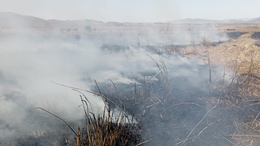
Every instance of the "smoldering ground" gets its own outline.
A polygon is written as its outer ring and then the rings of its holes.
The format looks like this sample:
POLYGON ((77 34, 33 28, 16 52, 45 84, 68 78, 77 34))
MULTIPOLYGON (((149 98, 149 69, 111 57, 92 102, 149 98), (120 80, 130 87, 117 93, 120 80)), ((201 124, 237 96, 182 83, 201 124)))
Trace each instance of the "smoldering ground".
MULTIPOLYGON (((207 93, 208 71, 207 65, 203 65, 202 61, 199 59, 190 60, 186 58, 178 56, 173 56, 166 53, 159 54, 149 50, 142 45, 147 44, 147 35, 130 34, 126 35, 122 34, 118 35, 111 34, 107 35, 83 35, 79 38, 73 35, 69 36, 57 33, 49 34, 28 33, 26 34, 19 34, 7 35, 2 37, 0 43, 1 52, 0 57, 0 89, 1 93, 0 120, 0 137, 1 145, 19 145, 19 140, 28 137, 46 137, 37 142, 43 144, 47 144, 60 145, 60 141, 66 137, 73 137, 73 133, 60 121, 54 117, 43 112, 36 110, 35 107, 41 107, 61 117, 70 123, 74 124, 73 129, 77 127, 76 123, 80 121, 84 115, 82 108, 77 107, 81 104, 79 93, 53 83, 52 81, 79 88, 88 90, 92 90, 95 85, 93 81, 95 79, 102 85, 110 84, 109 78, 116 85, 121 85, 126 88, 133 87, 134 84, 143 85, 143 77, 146 73, 146 80, 152 79, 157 80, 153 76, 159 72, 158 68, 153 60, 157 61, 162 60, 167 67, 170 81, 174 91, 174 96, 183 102, 192 100, 192 95, 182 94, 182 88, 177 88, 184 83, 190 85, 202 93, 207 93), (140 39, 141 45, 137 44, 136 36, 140 39), (110 46, 119 46, 118 50, 110 46)), ((90 94, 86 94, 97 114, 102 112, 104 106, 101 98, 90 94)), ((153 44, 159 46, 169 41, 164 39, 158 32, 156 36, 149 37, 153 44)), ((223 72, 220 68, 216 68, 213 72, 215 78, 221 78, 223 72)), ((191 122, 194 124, 197 118, 201 118, 201 114, 192 116, 191 122)), ((185 121, 189 116, 185 116, 185 112, 181 119, 174 122, 185 121)), ((127 93, 125 89, 121 89, 122 93, 127 93)), ((144 129, 148 129, 149 125, 147 126, 143 125, 144 129)), ((185 37, 187 43, 190 37, 185 37)), ((161 129, 159 125, 158 130, 162 130, 167 127, 161 129)), ((157 119, 156 123, 161 124, 157 119)), ((156 34, 150 30, 151 34, 156 34)), ((185 129, 189 131, 191 127, 185 129)), ((157 144, 162 144, 157 140, 157 144)), ((172 39, 176 38, 175 35, 172 39)), ((167 144, 170 144, 170 140, 167 144)))

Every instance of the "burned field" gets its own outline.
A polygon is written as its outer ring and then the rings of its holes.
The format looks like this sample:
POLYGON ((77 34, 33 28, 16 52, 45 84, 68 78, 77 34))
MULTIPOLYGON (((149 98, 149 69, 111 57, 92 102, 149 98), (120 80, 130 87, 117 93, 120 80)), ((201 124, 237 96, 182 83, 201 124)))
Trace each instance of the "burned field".
MULTIPOLYGON (((141 135, 143 141, 147 141, 146 145, 228 145, 259 145, 259 140, 256 134, 258 133, 257 127, 254 122, 257 122, 259 112, 257 91, 260 90, 253 85, 259 84, 259 81, 253 73, 253 69, 245 74, 240 74, 241 64, 232 69, 227 66, 212 65, 210 74, 208 64, 201 64, 195 61, 190 64, 184 64, 178 65, 172 68, 165 65, 164 61, 160 60, 154 62, 158 68, 158 72, 150 73, 139 73, 139 78, 134 78, 137 82, 130 85, 120 84, 115 84, 111 81, 106 82, 100 87, 107 100, 107 102, 112 111, 121 110, 134 117, 140 127, 141 135), (182 70, 188 71, 186 73, 178 74, 182 70), (211 82, 208 78, 212 78, 211 82)), ((98 91, 94 86, 92 91, 98 91)), ((205 46, 199 46, 202 48, 205 46)))
POLYGON ((193 28, 177 27, 168 31, 162 29, 155 30, 139 29, 129 32, 114 31, 102 32, 98 29, 75 33, 64 31, 52 34, 44 33, 39 34, 13 35, 3 36, 0 44, 2 48, 0 75, 1 85, 1 103, 6 106, 1 106, 0 133, 0 145, 64 145, 89 146, 103 145, 107 146, 118 145, 170 146, 174 145, 191 146, 215 145, 228 146, 236 145, 247 146, 256 146, 260 144, 259 121, 259 93, 260 89, 259 60, 258 32, 226 32, 216 29, 211 26, 207 30, 193 28), (12 44, 15 40, 18 44, 12 44), (12 56, 11 60, 8 56, 12 56))

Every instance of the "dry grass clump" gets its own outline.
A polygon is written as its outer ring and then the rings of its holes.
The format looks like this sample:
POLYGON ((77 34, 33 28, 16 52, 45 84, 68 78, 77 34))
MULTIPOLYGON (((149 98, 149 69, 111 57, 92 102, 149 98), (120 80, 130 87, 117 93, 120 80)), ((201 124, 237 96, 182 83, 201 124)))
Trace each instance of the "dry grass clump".
MULTIPOLYGON (((114 118, 113 115, 110 115, 110 111, 105 107, 103 112, 103 116, 100 115, 96 116, 91 112, 89 112, 88 105, 86 101, 81 98, 83 105, 85 114, 86 122, 86 128, 81 130, 82 129, 78 128, 77 139, 77 146, 131 146, 136 145, 140 136, 140 131, 137 126, 124 115, 121 111, 117 118, 114 118), (108 115, 105 114, 107 113, 108 115)), ((85 98, 87 101, 86 97, 85 98)))
MULTIPOLYGON (((68 87, 82 94, 80 95, 85 115, 85 127, 83 128, 78 127, 78 132, 74 131, 72 127, 65 121, 59 117, 48 111, 42 108, 38 108, 50 114, 63 121, 70 129, 75 135, 75 142, 72 142, 66 139, 66 145, 71 146, 133 146, 137 145, 141 145, 140 141, 141 135, 141 131, 139 127, 131 120, 128 117, 122 110, 116 118, 113 114, 111 114, 110 110, 107 106, 105 100, 106 97, 100 93, 96 93, 89 91, 88 92, 102 97, 105 105, 103 112, 103 115, 95 115, 92 109, 91 104, 85 95, 80 92, 81 89, 71 87, 64 85, 58 84, 62 86, 68 87)), ((98 88, 99 89, 98 85, 96 84, 98 88)))
POLYGON ((130 146, 135 145, 138 141, 139 136, 138 133, 140 133, 137 129, 135 124, 131 123, 125 123, 123 119, 118 117, 117 121, 110 121, 113 119, 109 117, 105 118, 101 116, 97 116, 97 118, 94 114, 93 117, 88 119, 87 120, 86 127, 88 128, 82 129, 78 128, 77 142, 76 146, 126 146, 130 146))

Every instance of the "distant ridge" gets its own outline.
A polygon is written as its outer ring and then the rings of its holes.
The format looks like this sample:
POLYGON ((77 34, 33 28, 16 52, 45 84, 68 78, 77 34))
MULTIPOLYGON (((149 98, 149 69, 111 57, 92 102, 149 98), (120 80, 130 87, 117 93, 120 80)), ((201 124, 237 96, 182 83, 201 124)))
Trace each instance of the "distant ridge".
MULTIPOLYGON (((37 28, 35 29, 44 28, 50 29, 57 28, 68 28, 75 29, 77 28, 84 29, 85 26, 98 27, 99 25, 103 25, 115 27, 117 29, 116 27, 124 26, 129 25, 129 27, 131 27, 136 24, 148 24, 146 23, 142 23, 136 22, 138 23, 118 22, 106 22, 84 19, 86 20, 54 20, 56 19, 47 20, 32 16, 22 15, 10 12, 0 12, 0 29, 19 28, 37 28)), ((186 19, 182 19, 171 21, 170 22, 170 23, 175 24, 260 24, 260 16, 259 18, 251 19, 245 20, 247 19, 234 19, 220 20, 216 20, 198 19, 200 18, 192 19, 190 18, 186 19)), ((156 22, 159 23, 168 23, 166 22, 156 22)), ((154 24, 156 24, 155 21, 154 24)), ((151 24, 153 23, 148 23, 151 24)))
POLYGON ((8 28, 10 27, 14 28, 27 27, 45 27, 49 25, 47 21, 43 19, 31 16, 27 16, 14 13, 10 12, 0 12, 0 27, 8 28))
POLYGON ((82 28, 87 25, 91 25, 100 23, 104 23, 100 21, 90 20, 84 19, 86 20, 54 20, 56 19, 47 20, 32 16, 22 15, 10 12, 0 12, 0 28, 76 28, 80 27, 82 28))
POLYGON ((235 23, 239 24, 242 23, 246 24, 255 23, 260 23, 260 16, 259 18, 253 19, 231 19, 219 20, 215 20, 201 19, 195 18, 197 19, 186 18, 188 19, 182 19, 171 21, 171 23, 176 24, 237 24, 235 23))

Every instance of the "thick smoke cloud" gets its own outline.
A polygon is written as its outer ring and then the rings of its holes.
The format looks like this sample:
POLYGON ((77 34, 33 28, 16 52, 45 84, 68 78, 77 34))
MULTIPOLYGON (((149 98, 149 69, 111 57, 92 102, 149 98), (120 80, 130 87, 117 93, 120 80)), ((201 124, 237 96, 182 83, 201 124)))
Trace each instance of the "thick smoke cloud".
MULTIPOLYGON (((106 34, 100 34, 89 36, 83 34, 79 40, 72 35, 68 36, 59 33, 47 34, 29 33, 21 34, 3 35, 0 42, 0 104, 0 140, 9 143, 27 135, 35 135, 34 132, 43 130, 45 133, 57 131, 57 133, 69 130, 65 128, 61 131, 58 127, 63 123, 53 117, 42 112, 37 111, 34 107, 42 107, 52 112, 68 121, 78 121, 83 118, 83 113, 82 109, 78 107, 81 103, 77 92, 76 92, 53 83, 52 81, 79 88, 89 90, 95 85, 93 81, 94 79, 101 83, 104 82, 109 82, 108 79, 112 80, 115 84, 120 83, 127 84, 136 83, 135 78, 142 72, 150 72, 157 73, 158 69, 155 64, 147 54, 151 56, 156 60, 163 59, 169 71, 169 78, 181 76, 188 77, 190 83, 198 84, 194 80, 194 78, 200 78, 207 79, 207 72, 201 71, 197 67, 203 63, 198 60, 191 60, 178 56, 170 56, 166 54, 158 54, 137 45, 136 38, 140 39, 141 45, 158 45, 167 44, 166 36, 162 34, 149 30, 149 33, 145 35, 132 33, 106 34), (119 49, 114 47, 119 45, 119 49)), ((100 113, 103 109, 103 102, 99 97, 86 93, 87 98, 89 99, 96 113, 100 113)), ((182 44, 175 35, 167 35, 173 40, 182 44)), ((187 37, 186 42, 192 37, 187 37)), ((210 35, 219 36, 214 34, 210 35)), ((190 34, 184 35, 189 36, 190 34)))

